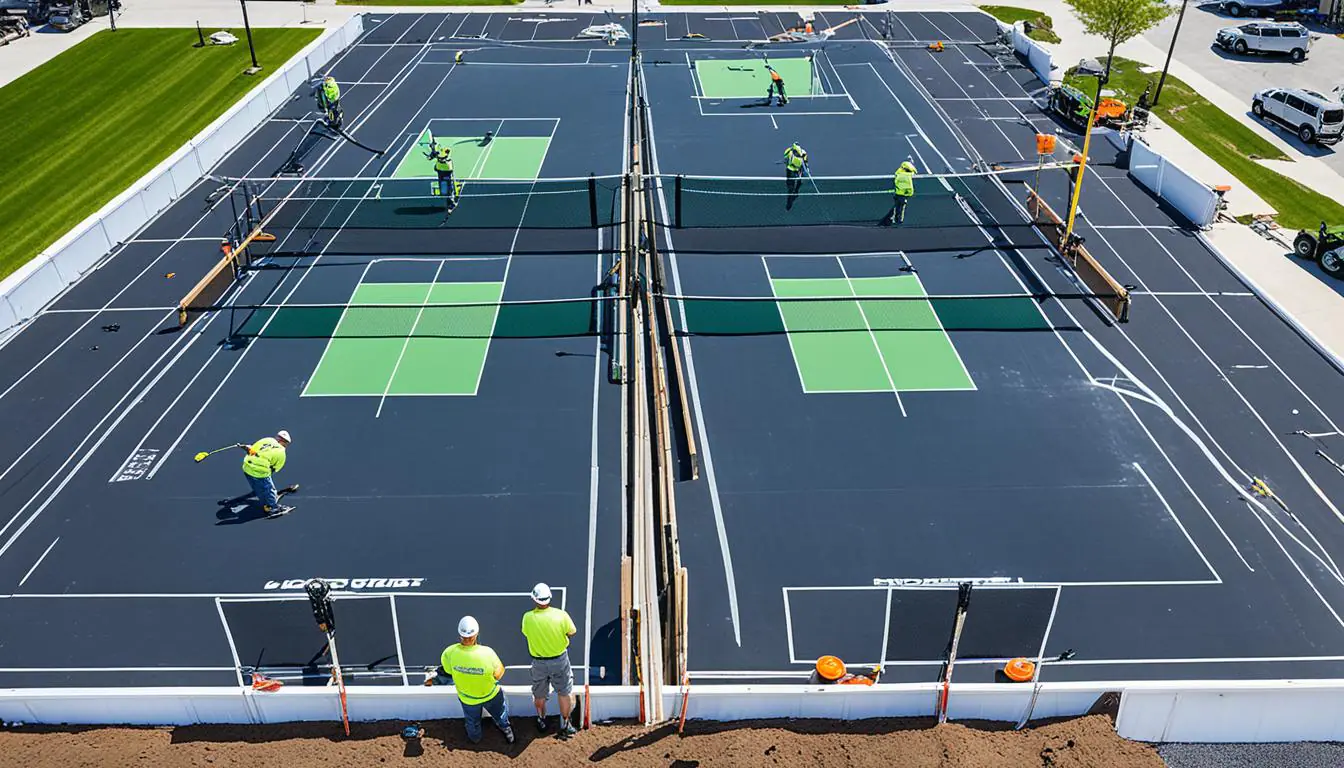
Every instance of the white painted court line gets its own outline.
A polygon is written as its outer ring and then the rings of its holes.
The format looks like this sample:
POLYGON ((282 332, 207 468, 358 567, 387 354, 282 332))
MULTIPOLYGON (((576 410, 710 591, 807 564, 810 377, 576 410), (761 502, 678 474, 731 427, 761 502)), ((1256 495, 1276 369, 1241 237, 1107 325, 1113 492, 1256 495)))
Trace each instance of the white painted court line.
MULTIPOLYGON (((517 243, 521 233, 533 192, 539 179, 533 179, 523 205, 523 209, 519 217, 519 222, 516 228, 508 250, 504 273, 501 281, 501 293, 500 300, 503 301, 504 293, 508 287, 508 277, 513 261, 517 243)), ((499 306, 496 307, 492 321, 489 335, 486 342, 486 349, 472 395, 478 394, 485 368, 489 360, 489 352, 491 348, 499 314, 499 306)), ((538 172, 544 167, 546 157, 552 145, 559 123, 558 118, 553 124, 541 161, 538 172)))
POLYGON ((871 324, 868 318, 851 280, 841 258, 836 255, 836 261, 839 266, 851 296, 856 298, 855 304, 862 318, 870 339, 881 363, 892 393, 895 398, 902 417, 907 417, 908 415, 899 391, 895 385, 890 366, 886 360, 871 324))
POLYGON ((219 598, 215 598, 214 603, 223 628, 234 664, 234 670, 239 688, 243 688, 245 684, 243 679, 241 662, 238 654, 235 640, 232 634, 231 629, 223 609, 222 603, 219 598))
POLYGON ((1201 549, 1191 536, 1165 497, 1139 462, 1134 462, 1130 465, 1142 476, 1145 482, 1156 496, 1168 514, 1177 525, 1183 534, 1215 579, 1221 582, 1221 578, 1201 549))
POLYGON ((44 551, 25 574, 18 584, 21 588, 36 570, 60 539, 58 535, 44 551))
MULTIPOLYGON (((706 477, 724 567, 731 622, 733 627, 735 643, 741 647, 741 630, 736 589, 736 584, 711 449, 704 418, 704 410, 700 396, 691 342, 688 336, 683 342, 685 353, 686 372, 696 420, 696 427, 699 432, 706 477)), ((667 250, 675 292, 680 293, 681 282, 675 249, 669 230, 664 230, 663 234, 668 246, 667 250)), ((649 136, 655 176, 660 174, 655 134, 653 130, 652 105, 647 108, 650 125, 649 136)), ((665 191, 659 179, 657 185, 659 206, 665 221, 669 220, 665 191)), ((683 304, 678 309, 682 328, 688 328, 683 304)), ((642 76, 643 67, 641 63, 640 70, 642 76)))
POLYGON ((389 392, 411 340, 414 336, 430 298, 433 288, 438 282, 438 278, 442 271, 443 265, 441 261, 431 281, 425 288, 425 294, 412 326, 402 344, 401 349, 380 399, 375 414, 375 418, 379 418, 389 392))
POLYGON ((409 685, 407 670, 405 664, 405 657, 402 645, 400 629, 395 596, 388 595, 395 644, 397 655, 399 669, 403 685, 409 685))
MULTIPOLYGON (((785 332, 785 337, 790 349, 790 356, 799 380, 800 389, 805 393, 813 393, 808 389, 806 381, 802 373, 797 351, 795 347, 792 334, 789 330, 787 321, 781 302, 775 301, 775 307, 785 332)), ((771 276, 766 258, 762 256, 761 261, 768 283, 771 287, 772 293, 774 293, 774 278, 771 276)))

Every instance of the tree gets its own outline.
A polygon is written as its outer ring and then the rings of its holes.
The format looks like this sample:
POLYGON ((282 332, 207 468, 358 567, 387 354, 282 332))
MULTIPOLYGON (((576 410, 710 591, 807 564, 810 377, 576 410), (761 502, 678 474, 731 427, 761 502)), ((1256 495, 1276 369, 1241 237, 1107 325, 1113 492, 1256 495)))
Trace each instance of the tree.
POLYGON ((1131 39, 1157 24, 1169 15, 1173 9, 1161 0, 1065 0, 1087 32, 1105 38, 1109 44, 1105 73, 1100 83, 1109 82, 1113 56, 1118 45, 1131 39))

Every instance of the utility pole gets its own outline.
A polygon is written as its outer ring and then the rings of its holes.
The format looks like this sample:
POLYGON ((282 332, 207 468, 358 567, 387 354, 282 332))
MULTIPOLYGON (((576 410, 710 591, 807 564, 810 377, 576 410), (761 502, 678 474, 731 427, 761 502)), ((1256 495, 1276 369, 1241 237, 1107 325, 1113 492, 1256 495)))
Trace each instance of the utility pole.
POLYGON ((242 7, 243 19, 251 57, 252 66, 249 69, 245 70, 245 74, 254 75, 260 72, 262 68, 258 62, 256 56, 252 33, 247 11, 246 0, 239 0, 242 7))
POLYGON ((1189 0, 1183 0, 1166 58, 1152 102, 1152 106, 1156 106, 1160 97, 1165 80, 1179 34, 1185 11, 1188 4, 1189 0))

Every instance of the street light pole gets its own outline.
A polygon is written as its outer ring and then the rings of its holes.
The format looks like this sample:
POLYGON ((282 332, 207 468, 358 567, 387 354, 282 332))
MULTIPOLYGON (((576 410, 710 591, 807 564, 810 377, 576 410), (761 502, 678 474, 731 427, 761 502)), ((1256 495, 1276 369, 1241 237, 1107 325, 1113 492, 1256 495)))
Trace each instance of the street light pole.
POLYGON ((1151 106, 1156 106, 1160 97, 1165 80, 1182 24, 1185 11, 1188 4, 1189 0, 1183 0, 1178 18, 1168 51, 1151 106))
POLYGON ((249 69, 245 70, 245 74, 252 75, 257 74, 262 68, 257 60, 250 23, 247 11, 246 0, 239 0, 242 7, 243 19, 251 57, 252 66, 249 69))

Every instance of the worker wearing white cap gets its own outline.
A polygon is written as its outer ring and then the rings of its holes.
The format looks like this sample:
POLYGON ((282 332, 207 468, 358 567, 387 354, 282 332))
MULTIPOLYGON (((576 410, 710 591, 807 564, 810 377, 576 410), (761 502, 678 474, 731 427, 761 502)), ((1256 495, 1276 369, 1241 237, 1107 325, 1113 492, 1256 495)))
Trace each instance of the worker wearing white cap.
POLYGON ((483 737, 482 728, 483 711, 488 712, 509 743, 514 743, 515 737, 509 721, 507 702, 503 691, 497 683, 504 673, 504 667, 492 648, 479 644, 480 625, 472 616, 463 616, 458 625, 459 642, 448 647, 442 652, 440 668, 425 681, 425 685, 447 684, 449 676, 456 689, 463 711, 468 739, 473 743, 479 743, 483 737))
POLYGON ((568 654, 570 639, 577 631, 571 617, 563 610, 551 606, 552 591, 546 583, 537 583, 530 594, 535 606, 523 615, 521 630, 526 638, 531 658, 531 681, 539 731, 546 731, 546 706, 550 688, 555 689, 562 719, 556 737, 565 739, 577 732, 571 721, 572 706, 573 674, 568 654))
POLYGON ((289 433, 282 429, 277 432, 275 437, 265 437, 250 445, 238 444, 234 446, 247 452, 241 467, 253 492, 263 507, 263 512, 269 517, 277 517, 292 511, 293 507, 281 505, 278 500, 281 494, 297 489, 297 486, 291 486, 278 493, 272 476, 284 467, 286 460, 286 450, 292 441, 289 433))

